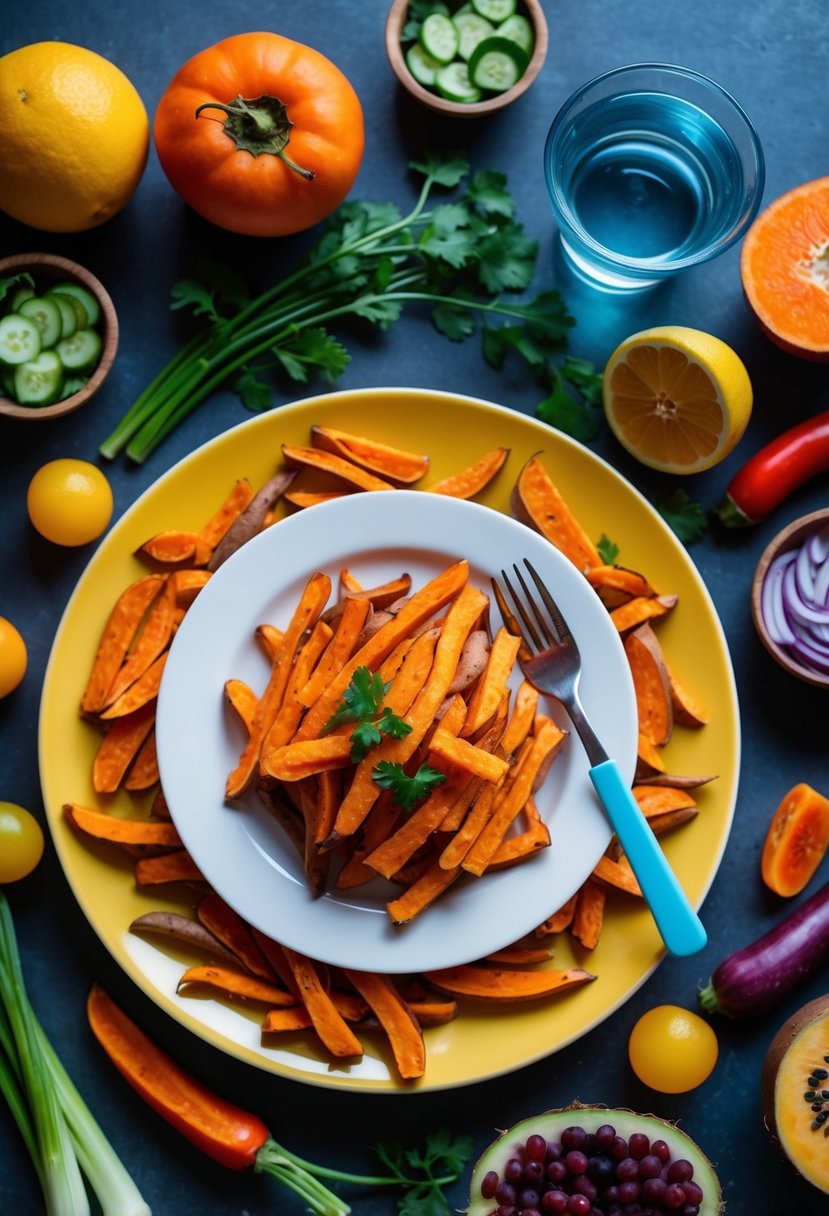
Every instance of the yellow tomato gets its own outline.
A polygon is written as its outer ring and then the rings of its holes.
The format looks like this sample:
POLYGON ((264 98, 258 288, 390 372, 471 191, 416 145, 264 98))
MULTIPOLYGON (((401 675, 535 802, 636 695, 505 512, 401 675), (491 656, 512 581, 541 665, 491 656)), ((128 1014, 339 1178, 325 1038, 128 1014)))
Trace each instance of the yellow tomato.
POLYGON ((48 540, 64 546, 77 546, 85 544, 100 536, 109 523, 113 508, 112 492, 106 477, 95 465, 77 459, 63 458, 47 463, 36 472, 29 485, 27 496, 27 508, 32 524, 48 540))
POLYGON ((44 847, 44 837, 40 825, 31 813, 21 806, 10 802, 0 801, 0 884, 14 882, 30 874, 40 861, 44 847))
POLYGON ((640 1018, 634 1027, 629 1040, 629 1057, 631 1065, 638 1078, 647 1086, 661 1093, 682 1093, 698 1087, 711 1075, 718 1057, 718 1042, 714 1031, 708 1022, 695 1013, 673 1005, 663 1005, 651 1009, 640 1018))
POLYGON ((0 698, 4 697, 14 690, 22 681, 27 667, 27 650, 24 640, 14 625, 5 618, 0 617, 0 698))

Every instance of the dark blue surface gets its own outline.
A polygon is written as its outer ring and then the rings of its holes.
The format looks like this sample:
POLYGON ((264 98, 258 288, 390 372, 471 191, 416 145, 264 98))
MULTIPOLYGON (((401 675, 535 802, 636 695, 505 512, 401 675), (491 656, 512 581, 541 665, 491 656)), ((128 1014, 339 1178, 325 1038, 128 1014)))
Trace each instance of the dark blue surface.
MULTIPOLYGON (((87 1033, 83 1001, 97 979, 178 1059, 222 1093, 261 1114, 277 1135, 298 1152, 354 1170, 371 1168, 371 1143, 390 1134, 412 1144, 443 1123, 470 1133, 481 1150, 498 1129, 525 1115, 578 1099, 630 1106, 680 1120, 718 1165, 731 1216, 782 1216, 827 1210, 827 1201, 798 1180, 770 1146, 762 1126, 757 1079, 765 1050, 780 1022, 803 1002, 829 990, 828 968, 773 1013, 751 1023, 716 1022, 722 1054, 712 1078, 696 1093, 674 1098, 653 1093, 636 1082, 626 1060, 626 1039, 639 1013, 665 1001, 694 1007, 696 988, 722 957, 773 925, 786 909, 759 882, 759 855, 769 818, 782 793, 802 779, 829 793, 827 694, 785 678, 760 646, 749 616, 749 583, 755 563, 774 530, 829 499, 825 475, 797 493, 760 527, 735 536, 713 530, 691 551, 718 608, 730 643, 741 700, 744 754, 735 825, 719 873, 702 911, 712 939, 702 956, 665 962, 626 1006, 571 1048, 508 1077, 430 1096, 351 1096, 280 1080, 227 1059, 161 1014, 115 966, 74 903, 51 847, 36 874, 10 890, 32 999, 65 1062, 159 1216, 298 1214, 303 1206, 269 1180, 230 1174, 206 1160, 156 1118, 116 1076, 87 1033)), ((559 283, 541 165, 543 140, 554 112, 576 85, 601 71, 636 60, 678 61, 712 76, 734 93, 758 126, 767 159, 766 200, 826 172, 829 18, 824 0, 695 1, 547 0, 552 45, 544 72, 529 93, 506 113, 482 121, 448 122, 407 103, 384 60, 382 0, 246 3, 215 0, 130 6, 95 0, 8 6, 0 32, 2 51, 50 37, 83 44, 113 59, 136 84, 151 115, 173 71, 189 56, 229 34, 264 27, 310 44, 337 62, 358 89, 367 118, 367 149, 354 195, 408 203, 414 190, 405 173, 408 157, 425 147, 465 146, 475 167, 507 171, 527 231, 541 243, 537 284, 559 283)), ((168 287, 203 248, 265 273, 289 267, 302 240, 264 243, 227 236, 205 225, 178 202, 152 153, 145 177, 127 210, 99 230, 69 238, 40 233, 0 220, 0 253, 45 250, 68 254, 101 275, 119 311, 123 339, 115 368, 95 402, 80 414, 38 425, 0 419, 3 527, 0 548, 0 613, 18 622, 29 646, 30 667, 22 688, 0 703, 0 796, 41 812, 35 728, 41 680, 60 614, 92 550, 59 550, 35 536, 25 515, 25 489, 34 471, 48 459, 71 455, 95 461, 98 444, 179 342, 177 321, 166 310, 168 287)), ((730 460, 685 485, 694 498, 713 506, 742 460, 780 430, 829 406, 829 371, 783 355, 762 337, 741 297, 737 249, 691 273, 641 307, 629 304, 610 314, 568 287, 567 298, 578 319, 571 350, 602 362, 619 339, 648 323, 685 323, 719 334, 741 354, 752 376, 757 403, 747 436, 730 460)), ((500 376, 484 366, 476 344, 454 347, 433 332, 426 318, 412 315, 381 337, 347 339, 354 357, 340 387, 404 384, 470 392, 532 414, 539 392, 519 371, 500 376)), ((246 416, 234 396, 218 392, 141 468, 107 465, 119 514, 176 459, 246 416)), ((0 1113, 0 1213, 34 1216, 42 1210, 38 1188, 14 1127, 4 1109, 0 1113)), ((648 495, 662 495, 675 484, 634 465, 605 432, 594 447, 648 495)), ((369 1216, 395 1212, 392 1197, 354 1195, 354 1210, 369 1216)), ((465 1179, 450 1194, 456 1208, 466 1201, 465 1179)), ((829 879, 827 860, 807 893, 829 879)))

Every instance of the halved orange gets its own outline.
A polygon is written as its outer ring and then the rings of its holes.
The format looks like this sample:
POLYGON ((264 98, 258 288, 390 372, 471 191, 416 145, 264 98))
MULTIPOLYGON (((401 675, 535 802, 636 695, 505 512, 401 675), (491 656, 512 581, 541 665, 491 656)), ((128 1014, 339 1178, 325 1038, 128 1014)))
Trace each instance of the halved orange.
POLYGON ((741 254, 741 277, 746 298, 762 328, 772 341, 790 353, 815 361, 829 361, 829 176, 801 184, 778 198, 757 217, 746 235, 741 254))
POLYGON ((655 469, 676 474, 691 474, 713 467, 730 453, 744 433, 751 414, 753 399, 751 382, 744 364, 734 350, 716 336, 687 327, 665 326, 642 331, 625 339, 610 357, 603 378, 604 408, 608 423, 621 444, 642 463, 655 469))

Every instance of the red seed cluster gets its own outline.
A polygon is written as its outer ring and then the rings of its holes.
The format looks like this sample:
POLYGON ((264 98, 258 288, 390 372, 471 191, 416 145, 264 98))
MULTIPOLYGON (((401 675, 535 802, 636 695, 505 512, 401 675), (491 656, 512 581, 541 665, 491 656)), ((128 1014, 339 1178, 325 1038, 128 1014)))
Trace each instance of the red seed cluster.
POLYGON ((702 1189, 693 1177, 694 1165, 683 1158, 672 1159, 669 1146, 663 1139, 650 1140, 646 1134, 635 1132, 625 1139, 608 1123, 590 1133, 580 1126, 565 1127, 558 1141, 549 1141, 535 1133, 507 1160, 500 1175, 491 1169, 481 1181, 482 1198, 493 1201, 491 1216, 651 1216, 699 1216, 704 1197, 702 1189))

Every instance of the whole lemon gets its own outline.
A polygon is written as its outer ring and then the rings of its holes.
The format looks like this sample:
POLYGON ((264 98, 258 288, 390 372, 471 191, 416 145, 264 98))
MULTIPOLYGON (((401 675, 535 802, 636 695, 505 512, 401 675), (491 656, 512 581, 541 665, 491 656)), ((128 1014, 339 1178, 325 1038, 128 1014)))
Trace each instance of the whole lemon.
POLYGON ((124 207, 137 187, 145 167, 149 144, 149 123, 142 100, 131 82, 118 67, 93 51, 64 42, 46 41, 25 46, 0 57, 0 208, 14 218, 33 227, 52 232, 79 232, 100 225, 124 207))

